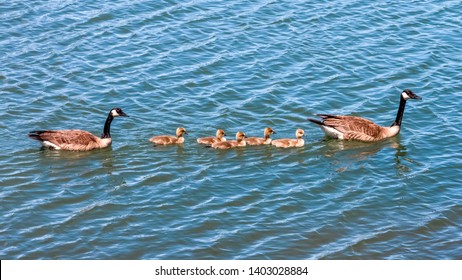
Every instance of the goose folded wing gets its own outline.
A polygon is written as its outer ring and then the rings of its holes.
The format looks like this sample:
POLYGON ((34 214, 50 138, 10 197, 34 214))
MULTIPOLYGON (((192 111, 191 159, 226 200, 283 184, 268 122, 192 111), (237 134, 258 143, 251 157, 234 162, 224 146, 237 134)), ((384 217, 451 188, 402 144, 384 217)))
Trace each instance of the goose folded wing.
POLYGON ((95 148, 99 145, 99 138, 90 133, 86 131, 78 130, 65 130, 61 131, 57 130, 58 131, 47 131, 41 134, 42 141, 48 141, 66 150, 86 150, 90 149, 95 148))
POLYGON ((353 139, 365 141, 373 141, 371 140, 364 140, 370 137, 375 138, 379 137, 382 131, 382 127, 366 119, 360 117, 350 116, 341 116, 321 115, 321 118, 323 118, 323 125, 329 126, 334 128, 344 134, 345 139, 353 139), (349 138, 349 134, 352 137, 356 138, 349 138))

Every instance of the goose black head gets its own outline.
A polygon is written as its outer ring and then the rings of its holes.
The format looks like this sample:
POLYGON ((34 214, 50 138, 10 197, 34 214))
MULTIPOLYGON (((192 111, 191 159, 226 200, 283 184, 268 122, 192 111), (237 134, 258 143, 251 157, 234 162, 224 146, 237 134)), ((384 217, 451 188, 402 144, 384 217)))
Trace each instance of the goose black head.
POLYGON ((409 89, 405 89, 401 94, 402 98, 406 99, 404 100, 415 99, 422 99, 421 97, 415 94, 409 89))
POLYGON ((121 116, 125 117, 129 117, 126 113, 125 114, 121 108, 113 108, 111 111, 111 115, 114 117, 121 116))

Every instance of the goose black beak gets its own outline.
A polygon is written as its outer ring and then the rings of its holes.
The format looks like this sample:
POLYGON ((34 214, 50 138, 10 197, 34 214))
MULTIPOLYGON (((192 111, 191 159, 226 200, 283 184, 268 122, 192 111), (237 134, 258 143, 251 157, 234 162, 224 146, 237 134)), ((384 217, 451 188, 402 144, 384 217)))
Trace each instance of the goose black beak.
POLYGON ((421 99, 423 98, 414 93, 410 90, 406 90, 408 91, 405 91, 410 98, 413 99, 421 99))

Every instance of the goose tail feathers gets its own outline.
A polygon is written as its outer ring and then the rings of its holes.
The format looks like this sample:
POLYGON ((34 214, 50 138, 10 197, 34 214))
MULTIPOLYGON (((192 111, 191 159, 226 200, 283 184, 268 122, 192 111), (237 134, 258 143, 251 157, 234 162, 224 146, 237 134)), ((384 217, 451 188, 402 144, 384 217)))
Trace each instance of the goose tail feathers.
POLYGON ((307 119, 307 120, 318 125, 323 125, 323 122, 319 120, 310 118, 307 119))
POLYGON ((28 133, 28 137, 32 138, 33 139, 41 141, 42 140, 41 138, 41 134, 46 132, 46 130, 39 130, 35 131, 32 131, 28 133))

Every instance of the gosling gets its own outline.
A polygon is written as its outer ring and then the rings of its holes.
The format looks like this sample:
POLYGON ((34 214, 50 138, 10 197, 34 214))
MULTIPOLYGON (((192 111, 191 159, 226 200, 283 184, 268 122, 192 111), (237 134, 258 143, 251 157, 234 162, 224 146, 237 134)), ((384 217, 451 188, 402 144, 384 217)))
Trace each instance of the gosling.
POLYGON ((184 134, 188 134, 185 129, 186 128, 180 127, 176 129, 176 136, 166 135, 154 136, 149 139, 150 142, 152 142, 157 145, 163 145, 180 144, 184 143, 185 140, 183 136, 184 134))
POLYGON ((285 138, 287 139, 281 139, 273 140, 272 143, 273 146, 284 148, 295 147, 300 147, 304 146, 304 139, 303 141, 304 131, 301 129, 297 129, 295 135, 296 135, 296 139, 291 139, 285 138))
POLYGON ((264 136, 263 138, 255 137, 247 137, 245 140, 247 145, 267 145, 271 144, 272 139, 270 138, 271 134, 276 134, 276 132, 270 127, 268 127, 264 129, 264 136))
POLYGON ((237 132, 236 135, 236 140, 230 140, 221 142, 213 143, 211 146, 212 148, 217 149, 228 149, 237 147, 241 147, 246 146, 246 142, 245 140, 246 136, 244 132, 237 132))
POLYGON ((197 141, 200 144, 211 145, 214 143, 216 143, 226 141, 225 135, 226 137, 225 131, 222 129, 218 129, 216 132, 216 137, 210 136, 211 137, 206 137, 198 138, 197 141))

